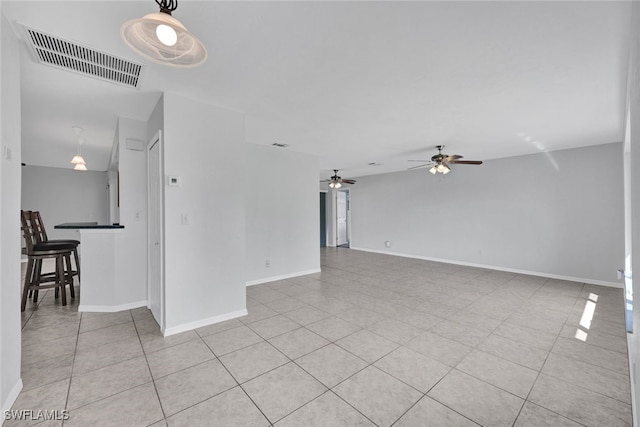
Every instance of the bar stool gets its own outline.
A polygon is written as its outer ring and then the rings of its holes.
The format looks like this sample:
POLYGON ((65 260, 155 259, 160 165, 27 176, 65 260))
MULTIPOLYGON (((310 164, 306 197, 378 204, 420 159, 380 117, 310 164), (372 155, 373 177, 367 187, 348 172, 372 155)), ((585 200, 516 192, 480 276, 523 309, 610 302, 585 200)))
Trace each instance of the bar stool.
POLYGON ((71 256, 74 246, 72 243, 37 243, 36 234, 33 227, 33 215, 29 212, 21 211, 21 220, 23 233, 25 240, 28 259, 21 304, 21 311, 25 311, 27 299, 30 291, 33 291, 33 299, 36 303, 39 289, 52 288, 56 288, 56 298, 61 290, 61 301, 63 306, 66 305, 66 284, 70 285, 70 291, 71 297, 74 297, 73 282, 73 273, 71 269, 71 256), (42 274, 42 261, 45 259, 55 259, 56 265, 55 273, 42 274), (67 268, 65 270, 65 260, 67 268))
POLYGON ((42 218, 39 211, 26 211, 30 212, 32 223, 37 243, 68 243, 74 245, 73 253, 76 270, 73 271, 73 275, 78 277, 78 282, 80 282, 80 265, 77 248, 80 243, 80 241, 72 239, 61 239, 49 240, 46 231, 42 218))

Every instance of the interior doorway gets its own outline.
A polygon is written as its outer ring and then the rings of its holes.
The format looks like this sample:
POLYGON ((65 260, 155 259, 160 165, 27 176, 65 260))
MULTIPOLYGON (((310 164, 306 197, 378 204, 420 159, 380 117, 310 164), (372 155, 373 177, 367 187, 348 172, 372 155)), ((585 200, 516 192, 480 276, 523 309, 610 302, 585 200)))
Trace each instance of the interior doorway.
POLYGON ((327 192, 320 192, 320 247, 327 247, 327 234, 326 213, 326 198, 327 192))
POLYGON ((336 192, 336 247, 344 247, 348 248, 350 245, 349 213, 350 215, 349 198, 349 190, 340 190, 336 192))

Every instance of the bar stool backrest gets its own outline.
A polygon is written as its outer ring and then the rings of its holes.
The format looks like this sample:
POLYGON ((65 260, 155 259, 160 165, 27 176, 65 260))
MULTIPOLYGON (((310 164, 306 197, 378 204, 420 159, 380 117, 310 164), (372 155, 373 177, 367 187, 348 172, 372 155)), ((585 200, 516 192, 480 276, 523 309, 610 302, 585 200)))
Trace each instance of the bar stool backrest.
POLYGON ((32 215, 31 211, 25 211, 21 210, 21 220, 23 235, 25 240, 26 246, 27 255, 32 255, 34 252, 34 245, 38 242, 36 238, 36 234, 33 227, 32 222, 32 215))
POLYGON ((41 243, 49 241, 47 235, 42 218, 39 211, 31 211, 31 221, 37 243, 41 243))

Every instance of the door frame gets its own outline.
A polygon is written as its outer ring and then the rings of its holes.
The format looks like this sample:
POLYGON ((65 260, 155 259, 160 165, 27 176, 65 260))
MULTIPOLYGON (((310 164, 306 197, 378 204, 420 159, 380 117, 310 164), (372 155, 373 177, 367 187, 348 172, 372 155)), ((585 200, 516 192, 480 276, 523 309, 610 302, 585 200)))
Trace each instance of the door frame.
MULTIPOLYGON (((151 207, 151 198, 150 155, 150 151, 157 143, 159 151, 158 161, 159 187, 158 195, 161 208, 158 213, 159 238, 160 263, 159 267, 160 293, 160 318, 159 320, 161 332, 164 333, 166 323, 165 320, 165 304, 164 251, 164 170, 164 148, 162 130, 160 130, 148 141, 146 149, 147 171, 147 204, 150 213, 151 207)), ((147 307, 151 309, 151 256, 152 232, 151 221, 147 220, 147 307)))

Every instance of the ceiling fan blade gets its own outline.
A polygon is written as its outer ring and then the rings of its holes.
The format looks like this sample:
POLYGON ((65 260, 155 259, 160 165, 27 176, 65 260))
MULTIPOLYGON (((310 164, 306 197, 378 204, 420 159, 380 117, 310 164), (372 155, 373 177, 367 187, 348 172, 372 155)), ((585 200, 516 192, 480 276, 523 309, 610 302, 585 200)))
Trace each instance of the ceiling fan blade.
POLYGON ((409 170, 416 169, 430 166, 430 164, 422 164, 424 165, 413 166, 415 167, 407 168, 407 170, 409 170))
POLYGON ((463 160, 453 160, 448 163, 455 164, 461 164, 476 165, 480 165, 484 162, 482 161, 463 160))
POLYGON ((355 180, 351 179, 342 179, 341 181, 342 183, 351 184, 355 184, 356 182, 355 180))
POLYGON ((448 161, 452 161, 457 160, 463 158, 463 156, 459 155, 446 155, 443 160, 448 161))

